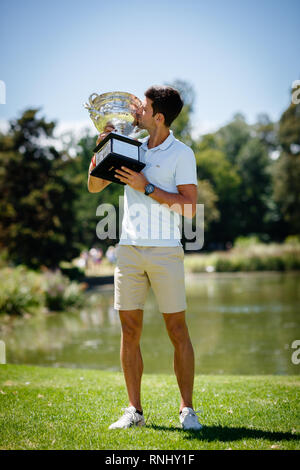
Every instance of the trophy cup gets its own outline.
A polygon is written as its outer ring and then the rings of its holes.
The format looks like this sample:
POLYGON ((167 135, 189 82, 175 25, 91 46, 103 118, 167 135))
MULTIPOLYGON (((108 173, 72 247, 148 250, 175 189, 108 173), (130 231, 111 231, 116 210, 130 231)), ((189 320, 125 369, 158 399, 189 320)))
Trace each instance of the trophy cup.
POLYGON ((138 132, 136 112, 142 105, 141 101, 135 96, 129 93, 123 92, 110 92, 99 95, 96 93, 91 94, 89 98, 89 103, 85 103, 84 106, 89 112, 91 118, 98 132, 102 133, 107 125, 110 125, 116 129, 107 135, 97 146, 94 150, 96 157, 96 167, 91 171, 91 175, 97 177, 124 185, 126 185, 114 176, 115 170, 125 166, 135 171, 139 172, 145 167, 144 163, 140 161, 140 153, 139 148, 142 144, 134 139, 138 132))

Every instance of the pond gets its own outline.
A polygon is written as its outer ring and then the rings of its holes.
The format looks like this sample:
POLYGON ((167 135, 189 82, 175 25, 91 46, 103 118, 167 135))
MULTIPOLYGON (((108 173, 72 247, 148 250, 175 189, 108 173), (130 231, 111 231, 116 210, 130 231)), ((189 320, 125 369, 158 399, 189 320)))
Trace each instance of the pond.
MULTIPOLYGON (((294 340, 300 340, 300 324, 299 320, 300 302, 300 273, 266 273, 218 273, 186 275, 187 308, 187 320, 195 353, 196 374, 299 374, 300 366, 292 363, 292 355, 294 351, 291 347, 294 340)), ((113 307, 113 285, 92 289, 86 294, 95 296, 98 307, 91 311, 83 310, 77 313, 67 313, 45 314, 25 319, 13 319, 11 324, 6 322, 0 327, 0 339, 5 340, 8 363, 41 365, 58 367, 89 368, 117 371, 121 370, 119 356, 120 334, 120 324, 118 313, 113 307)), ((159 312, 152 290, 150 289, 145 307, 143 332, 141 343, 145 373, 173 373, 173 349, 167 334, 162 316, 159 312)))

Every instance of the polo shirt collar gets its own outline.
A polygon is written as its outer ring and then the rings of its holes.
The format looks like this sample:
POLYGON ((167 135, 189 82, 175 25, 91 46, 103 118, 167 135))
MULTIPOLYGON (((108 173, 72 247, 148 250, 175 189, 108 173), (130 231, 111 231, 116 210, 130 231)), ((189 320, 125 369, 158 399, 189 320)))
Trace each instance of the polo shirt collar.
POLYGON ((146 150, 150 150, 154 151, 159 150, 165 150, 174 142, 175 138, 171 129, 168 137, 159 145, 151 149, 148 149, 148 145, 149 135, 143 143, 141 147, 146 150))

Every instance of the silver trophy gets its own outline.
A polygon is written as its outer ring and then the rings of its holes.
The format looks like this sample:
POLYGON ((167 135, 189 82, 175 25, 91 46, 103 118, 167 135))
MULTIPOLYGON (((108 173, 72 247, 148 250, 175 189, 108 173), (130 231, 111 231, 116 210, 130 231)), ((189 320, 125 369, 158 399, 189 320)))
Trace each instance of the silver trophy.
POLYGON ((97 146, 94 150, 96 157, 96 167, 91 171, 91 175, 97 177, 125 185, 125 184, 115 177, 115 170, 125 166, 137 172, 141 171, 146 165, 140 161, 140 155, 139 148, 141 143, 136 140, 137 135, 140 130, 137 125, 137 111, 142 105, 141 100, 132 94, 124 92, 110 92, 99 95, 95 93, 91 94, 89 98, 89 102, 83 105, 89 112, 91 118, 95 126, 99 133, 103 133, 106 126, 111 125, 116 130, 107 135, 97 146))

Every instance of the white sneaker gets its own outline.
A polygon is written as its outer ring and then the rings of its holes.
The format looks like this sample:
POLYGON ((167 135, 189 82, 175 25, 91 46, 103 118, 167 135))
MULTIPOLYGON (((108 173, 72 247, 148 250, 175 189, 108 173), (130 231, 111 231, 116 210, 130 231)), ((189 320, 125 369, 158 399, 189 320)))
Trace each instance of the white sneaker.
POLYGON ((109 429, 123 429, 128 428, 132 426, 144 426, 145 424, 144 416, 137 413, 136 409, 133 405, 129 407, 124 409, 124 413, 122 417, 114 423, 109 426, 109 429))
POLYGON ((195 413, 199 413, 199 411, 195 411, 191 408, 185 406, 180 414, 180 421, 184 430, 198 430, 202 429, 202 425, 199 423, 197 414, 195 413))

